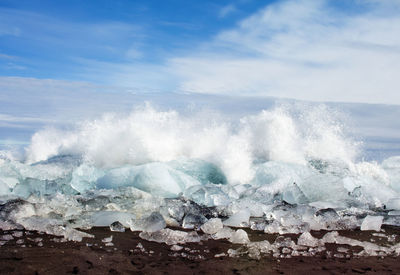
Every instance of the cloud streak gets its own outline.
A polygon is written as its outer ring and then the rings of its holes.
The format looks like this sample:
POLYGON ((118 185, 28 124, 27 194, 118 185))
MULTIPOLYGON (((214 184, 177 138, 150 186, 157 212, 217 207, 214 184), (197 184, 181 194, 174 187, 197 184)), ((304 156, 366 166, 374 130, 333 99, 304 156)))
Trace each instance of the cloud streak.
POLYGON ((245 95, 274 96, 316 101, 335 101, 400 104, 400 78, 396 76, 400 70, 400 17, 398 1, 384 1, 352 2, 354 11, 345 12, 343 8, 338 8, 333 1, 317 0, 319 1, 280 1, 266 7, 257 13, 240 22, 236 28, 221 32, 211 41, 202 46, 197 52, 170 59, 170 64, 180 81, 180 89, 192 92, 245 95))

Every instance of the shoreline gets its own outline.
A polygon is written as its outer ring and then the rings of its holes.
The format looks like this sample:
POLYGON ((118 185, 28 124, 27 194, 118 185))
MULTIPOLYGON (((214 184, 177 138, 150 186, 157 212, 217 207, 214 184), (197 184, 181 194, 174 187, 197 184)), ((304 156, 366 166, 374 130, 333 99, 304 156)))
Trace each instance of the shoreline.
MULTIPOLYGON (((360 247, 335 244, 326 244, 326 250, 311 256, 275 257, 271 254, 263 254, 260 259, 252 259, 246 254, 235 257, 229 256, 227 251, 232 250, 240 251, 242 245, 229 243, 226 239, 218 240, 209 239, 194 243, 186 243, 175 246, 145 240, 139 237, 139 232, 111 232, 108 227, 95 227, 85 232, 95 235, 93 239, 84 238, 82 242, 65 241, 63 238, 36 232, 22 230, 0 231, 0 236, 11 235, 16 237, 0 246, 0 274, 7 274, 341 274, 345 273, 354 274, 367 274, 371 273, 386 274, 400 274, 400 263, 397 256, 348 256, 340 257, 338 251, 349 250, 349 254, 360 251, 360 247), (111 242, 106 239, 113 235, 111 242)), ((364 241, 371 241, 371 237, 374 232, 355 230, 342 230, 339 235, 364 241)), ((269 240, 271 243, 279 234, 268 234, 255 231, 247 230, 251 241, 269 240)), ((384 226, 385 234, 395 236, 395 243, 399 243, 400 227, 384 226)), ((374 243, 384 242, 384 238, 375 237, 374 243)), ((286 234, 280 236, 296 238, 295 234, 286 234)), ((314 236, 322 235, 326 232, 312 232, 314 236)))

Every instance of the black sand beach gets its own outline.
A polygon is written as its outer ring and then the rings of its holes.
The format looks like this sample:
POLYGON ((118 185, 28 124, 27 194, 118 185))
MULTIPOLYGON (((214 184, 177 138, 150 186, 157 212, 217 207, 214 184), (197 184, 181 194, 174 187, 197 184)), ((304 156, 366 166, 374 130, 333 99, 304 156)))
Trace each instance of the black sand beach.
MULTIPOLYGON (((95 235, 95 239, 85 239, 81 242, 62 241, 62 238, 34 232, 17 231, 7 232, 1 232, 1 236, 12 234, 17 236, 3 244, 0 248, 0 274, 400 274, 400 263, 398 257, 391 256, 383 257, 363 257, 351 256, 352 251, 357 252, 358 248, 349 246, 332 244, 326 245, 327 250, 312 257, 306 257, 276 258, 266 253, 260 260, 250 258, 245 255, 238 257, 229 257, 227 253, 228 249, 237 249, 241 245, 235 245, 225 240, 209 240, 198 243, 191 243, 183 244, 181 250, 173 251, 169 245, 146 241, 140 238, 138 232, 112 232, 107 228, 93 228, 87 232, 95 235), (339 247, 346 247, 350 250, 347 257, 337 252, 339 247), (112 246, 106 246, 102 240, 113 235, 112 246)), ((366 240, 371 241, 372 232, 353 231, 340 231, 340 235, 360 240, 366 240)), ((249 236, 252 241, 265 239, 272 241, 278 236, 250 231, 249 236)), ((385 226, 386 234, 396 235, 396 242, 398 242, 400 228, 385 226)), ((325 232, 313 232, 314 237, 322 236, 325 232)), ((374 237, 373 243, 383 242, 381 238, 374 237)), ((295 239, 296 235, 286 235, 295 239)))

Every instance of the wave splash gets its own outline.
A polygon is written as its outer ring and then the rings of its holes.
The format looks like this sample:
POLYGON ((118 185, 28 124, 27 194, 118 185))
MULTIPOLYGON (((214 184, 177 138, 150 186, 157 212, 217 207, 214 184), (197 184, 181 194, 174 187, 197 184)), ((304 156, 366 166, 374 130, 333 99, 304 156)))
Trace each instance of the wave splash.
POLYGON ((373 213, 385 216, 384 223, 399 224, 395 210, 400 210, 400 157, 389 158, 381 164, 360 161, 361 144, 348 136, 339 114, 325 106, 303 107, 288 105, 236 119, 212 112, 202 112, 188 116, 175 111, 159 111, 147 104, 126 116, 108 114, 97 120, 83 122, 71 130, 46 129, 35 134, 23 161, 12 159, 5 152, 0 160, 0 192, 3 208, 13 202, 15 207, 1 216, 2 227, 18 224, 30 228, 37 228, 39 216, 40 223, 75 228, 109 225, 116 221, 133 230, 147 230, 155 227, 153 222, 147 229, 146 213, 152 213, 149 220, 156 220, 158 224, 188 227, 204 224, 210 217, 223 217, 225 225, 250 227, 268 232, 303 232, 311 229, 336 228, 353 228, 361 225, 360 217, 373 213), (159 222, 160 216, 165 222, 159 222))
POLYGON ((278 161, 304 165, 311 159, 335 160, 349 164, 353 162, 358 152, 357 144, 345 136, 342 125, 337 122, 326 107, 321 106, 293 114, 288 107, 282 107, 269 111, 263 111, 257 115, 244 117, 235 122, 212 114, 201 113, 190 117, 183 116, 175 111, 160 112, 148 105, 135 111, 125 117, 109 114, 98 120, 83 123, 74 131, 62 131, 55 129, 48 129, 37 133, 33 136, 31 145, 27 148, 27 163, 33 163, 46 160, 57 155, 70 155, 82 157, 85 162, 101 168, 112 168, 124 165, 137 165, 155 162, 169 162, 180 158, 199 159, 213 163, 221 168, 231 183, 248 183, 254 176, 255 171, 254 164, 263 161, 278 161))

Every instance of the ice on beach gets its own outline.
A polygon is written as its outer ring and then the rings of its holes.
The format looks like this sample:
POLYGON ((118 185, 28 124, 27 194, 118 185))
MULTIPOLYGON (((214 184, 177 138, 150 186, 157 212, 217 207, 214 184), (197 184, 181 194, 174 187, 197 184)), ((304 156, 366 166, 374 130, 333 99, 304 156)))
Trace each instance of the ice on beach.
POLYGON ((361 230, 364 231, 369 230, 380 231, 382 225, 383 219, 383 217, 381 216, 371 216, 369 215, 365 217, 361 225, 361 230))
POLYGON ((199 242, 202 240, 199 236, 195 231, 189 232, 182 231, 178 230, 174 230, 167 228, 154 232, 141 232, 139 235, 141 238, 149 241, 153 241, 161 243, 165 243, 169 245, 190 243, 191 242, 199 242))
POLYGON ((113 169, 109 171, 102 177, 97 180, 96 184, 96 188, 101 189, 112 189, 114 188, 131 186, 154 195, 166 198, 175 198, 188 187, 201 184, 201 183, 194 178, 184 173, 174 169, 166 164, 153 162, 155 163, 151 163, 137 166, 129 166, 113 169))
POLYGON ((393 198, 389 200, 388 200, 386 204, 386 208, 390 210, 400 210, 400 198, 393 198))
POLYGON ((74 170, 72 174, 72 178, 70 183, 71 187, 77 191, 82 193, 87 191, 92 190, 95 188, 95 184, 98 179, 104 176, 104 171, 93 166, 88 165, 84 163, 74 170))
POLYGON ((23 236, 23 232, 21 231, 15 231, 12 233, 13 237, 19 238, 23 236))
POLYGON ((116 232, 125 232, 125 228, 120 222, 116 221, 117 222, 112 222, 114 223, 110 224, 110 230, 116 232))
POLYGON ((199 204, 211 207, 214 206, 224 206, 230 204, 230 199, 228 195, 223 190, 221 186, 216 186, 210 184, 206 185, 195 185, 190 187, 185 190, 184 195, 189 199, 199 204))
POLYGON ((172 245, 170 249, 173 251, 179 251, 183 249, 183 247, 175 244, 173 245, 172 245))
POLYGON ((183 202, 179 200, 171 200, 167 199, 165 202, 165 204, 162 208, 163 211, 164 209, 165 214, 167 214, 172 218, 178 222, 182 221, 183 218, 185 214, 185 207, 182 206, 183 202))
POLYGON ((9 241, 14 239, 14 237, 10 234, 6 234, 4 235, 0 235, 0 240, 3 241, 9 241))
POLYGON ((223 224, 227 226, 236 227, 249 227, 250 211, 246 209, 244 209, 230 216, 227 220, 223 221, 223 224))
POLYGON ((202 231, 207 234, 214 234, 221 230, 222 230, 223 226, 221 219, 217 218, 212 218, 202 225, 201 228, 202 231))
POLYGON ((354 239, 342 236, 339 235, 338 232, 334 231, 326 234, 324 236, 321 240, 322 243, 333 243, 352 246, 358 246, 363 248, 363 250, 359 253, 356 255, 363 256, 378 256, 380 251, 381 252, 386 254, 386 255, 391 253, 396 252, 396 250, 397 246, 395 245, 391 247, 384 246, 380 246, 376 244, 369 242, 365 241, 361 241, 354 239))
POLYGON ((249 237, 248 239, 248 234, 242 229, 238 229, 230 236, 229 241, 236 244, 245 244, 250 242, 249 237))
POLYGON ((67 239, 73 241, 82 241, 83 238, 94 238, 93 234, 90 234, 80 231, 69 226, 64 226, 60 220, 52 219, 41 218, 36 216, 31 216, 29 217, 25 217, 18 219, 19 224, 21 224, 24 228, 41 232, 52 235, 58 236, 62 236, 67 239))
POLYGON ((314 237, 308 232, 305 232, 301 234, 298 239, 297 244, 303 246, 313 247, 317 247, 320 243, 318 239, 314 237))
POLYGON ((135 218, 137 217, 133 214, 124 212, 112 211, 97 211, 92 214, 91 219, 91 223, 95 226, 109 226, 116 221, 120 223, 125 227, 129 227, 133 220, 137 219, 135 218))
POLYGON ((112 234, 111 236, 107 237, 102 239, 102 242, 105 243, 112 242, 113 238, 112 234))
POLYGON ((229 239, 235 231, 228 227, 223 227, 222 229, 218 231, 214 234, 212 236, 213 239, 229 239))
POLYGON ((130 225, 131 232, 132 231, 155 232, 156 232, 166 227, 166 223, 162 215, 158 212, 152 212, 150 215, 142 217, 142 218, 134 220, 133 219, 130 225))
POLYGON ((184 218, 182 223, 182 227, 186 229, 191 229, 198 228, 207 221, 207 218, 202 215, 203 214, 198 214, 188 213, 184 218))
POLYGON ((292 249, 296 247, 296 243, 289 237, 285 237, 284 235, 278 235, 280 236, 276 237, 275 242, 274 241, 273 246, 277 248, 281 248, 285 247, 288 248, 292 248, 292 249))
POLYGON ((268 253, 271 251, 277 251, 277 249, 273 246, 272 246, 270 242, 266 240, 262 240, 264 241, 255 242, 251 242, 247 244, 248 254, 250 258, 256 259, 260 259, 261 255, 264 254, 268 253))

